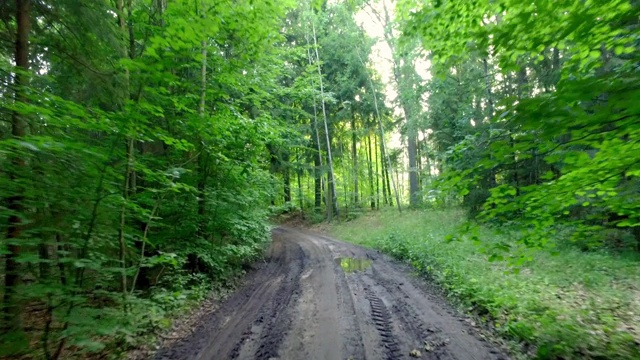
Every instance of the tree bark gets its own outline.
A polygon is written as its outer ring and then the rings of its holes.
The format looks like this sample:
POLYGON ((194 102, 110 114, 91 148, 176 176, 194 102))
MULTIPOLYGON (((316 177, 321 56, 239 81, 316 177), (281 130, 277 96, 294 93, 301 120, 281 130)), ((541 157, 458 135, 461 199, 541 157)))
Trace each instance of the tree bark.
MULTIPOLYGON (((8 220, 6 240, 8 253, 6 257, 5 268, 4 315, 6 330, 19 330, 21 326, 21 316, 22 308, 16 298, 16 289, 20 282, 20 266, 17 260, 21 252, 19 241, 24 226, 21 216, 24 212, 23 202, 24 198, 23 193, 24 189, 19 188, 14 194, 7 199, 7 207, 11 213, 8 220)), ((16 0, 16 12, 17 34, 15 48, 15 59, 16 69, 14 102, 27 102, 24 89, 28 84, 29 56, 30 8, 31 0, 16 0)), ((21 138, 27 135, 27 122, 22 114, 15 110, 12 114, 12 137, 21 138)), ((11 161, 12 168, 9 174, 10 181, 15 181, 21 176, 20 172, 26 171, 26 160, 21 156, 15 153, 11 161)))
MULTIPOLYGON (((126 207, 132 187, 134 154, 135 148, 135 143, 134 138, 130 136, 127 140, 126 145, 126 159, 125 174, 122 194, 123 202, 121 206, 118 232, 119 260, 121 267, 121 274, 120 285, 124 301, 127 296, 126 252, 125 230, 126 222, 126 207)), ((131 30, 127 25, 124 0, 117 0, 116 5, 119 26, 123 42, 121 50, 121 54, 122 58, 128 57, 131 58, 131 39, 125 42, 129 45, 124 47, 124 40, 131 36, 131 30)), ((123 85, 121 110, 126 112, 126 104, 131 95, 130 88, 130 71, 125 67, 123 85)), ((129 0, 126 5, 130 9, 131 3, 129 0)))
POLYGON ((426 170, 425 168, 425 173, 427 177, 427 181, 431 182, 431 166, 430 155, 428 149, 428 145, 427 134, 424 134, 425 137, 424 137, 426 149, 425 154, 425 164, 426 170))
MULTIPOLYGON (((301 176, 301 172, 299 168, 297 166, 296 171, 297 180, 298 194, 298 198, 300 210, 300 214, 304 217, 304 198, 302 185, 301 176)), ((299 150, 295 150, 296 157, 296 161, 299 165, 300 161, 300 157, 299 150)))
POLYGON ((285 204, 291 202, 292 197, 291 194, 291 180, 289 164, 289 160, 290 160, 288 152, 287 153, 286 149, 282 156, 283 158, 282 160, 284 168, 283 167, 284 199, 285 204))
POLYGON ((375 189, 373 177, 373 167, 372 163, 373 161, 372 152, 371 137, 369 133, 365 139, 367 144, 368 152, 368 173, 369 177, 370 197, 370 206, 372 210, 375 210, 376 203, 375 202, 375 189))
POLYGON ((381 140, 380 147, 380 155, 382 159, 381 163, 380 161, 381 166, 382 186, 382 193, 383 203, 384 205, 388 205, 389 203, 387 195, 386 178, 385 174, 386 172, 386 167, 384 159, 384 154, 382 145, 382 141, 381 140))
POLYGON ((417 207, 420 203, 419 186, 418 182, 417 165, 417 146, 415 136, 415 134, 409 133, 407 137, 407 147, 409 167, 409 179, 410 201, 410 205, 413 207, 417 207))
MULTIPOLYGON (((317 153, 314 159, 314 176, 315 198, 314 204, 316 210, 320 209, 322 205, 322 191, 323 187, 321 170, 323 165, 321 148, 317 117, 317 104, 314 96, 313 105, 314 114, 313 119, 313 130, 315 137, 314 137, 317 153)), ((309 65, 313 65, 312 56, 310 51, 308 48, 307 52, 309 65)), ((315 87, 315 83, 312 79, 312 87, 315 87)), ((307 37, 307 44, 310 45, 309 39, 307 37)))
MULTIPOLYGON (((344 214, 345 219, 348 219, 349 215, 349 191, 348 187, 349 183, 348 181, 343 181, 342 186, 343 184, 344 204, 344 214)), ((341 162, 342 168, 342 173, 345 174, 345 178, 347 173, 348 174, 347 164, 346 160, 341 162)), ((345 154, 344 147, 344 143, 343 139, 340 139, 340 153, 345 154)))
MULTIPOLYGON (((206 187, 208 178, 207 151, 200 140, 201 150, 198 156, 198 181, 197 183, 198 197, 197 203, 198 207, 198 236, 205 238, 207 237, 206 230, 207 226, 206 215, 207 192, 206 187)), ((205 110, 207 86, 207 43, 206 38, 201 41, 201 50, 200 89, 200 95, 198 111, 200 118, 204 120, 206 114, 205 110)), ((203 20, 206 18, 205 6, 203 2, 200 16, 203 20)))
MULTIPOLYGON (((394 205, 392 194, 391 182, 392 178, 391 179, 389 166, 388 162, 385 167, 385 174, 387 186, 388 197, 389 201, 389 205, 392 206, 394 205)), ((398 189, 394 189, 395 192, 398 189)))
POLYGON ((328 221, 332 221, 334 208, 336 216, 339 222, 339 216, 335 181, 330 137, 328 126, 328 122, 324 98, 324 87, 322 77, 322 71, 320 63, 316 32, 315 29, 315 24, 312 19, 312 27, 315 53, 316 57, 316 62, 319 78, 322 110, 323 116, 326 141, 329 170, 327 189, 327 215, 328 221))
POLYGON ((125 170, 125 177, 122 194, 123 198, 123 204, 121 205, 119 226, 118 231, 119 255, 119 259, 121 266, 121 290, 125 299, 127 294, 126 253, 125 228, 126 224, 126 206, 129 196, 129 188, 132 163, 132 154, 134 146, 134 142, 133 138, 130 138, 127 143, 127 162, 125 170))
POLYGON ((374 148, 373 146, 374 151, 373 152, 375 156, 375 171, 376 193, 376 199, 375 197, 376 205, 376 209, 379 209, 380 203, 380 182, 378 158, 378 154, 377 150, 378 148, 377 137, 375 133, 373 134, 374 142, 374 148))
POLYGON ((352 153, 353 165, 354 187, 354 206, 359 208, 359 188, 358 177, 359 173, 358 170, 357 147, 357 137, 356 120, 354 114, 351 119, 352 143, 352 153))
POLYGON ((201 147, 200 153, 197 157, 197 174, 198 178, 197 183, 198 198, 197 199, 197 208, 198 222, 197 235, 201 237, 206 237, 206 201, 207 203, 206 194, 206 186, 208 178, 207 157, 205 153, 205 149, 201 147))
POLYGON ((423 188, 423 172, 422 157, 422 153, 421 142, 420 142, 418 137, 416 135, 416 145, 417 149, 416 154, 416 159, 418 183, 418 188, 421 189, 423 188))
POLYGON ((51 276, 51 268, 50 263, 51 255, 50 246, 47 244, 45 239, 50 236, 50 234, 46 234, 46 236, 38 246, 39 260, 39 276, 41 280, 46 282, 50 280, 51 276))
POLYGON ((322 187, 321 164, 321 157, 320 152, 317 152, 316 156, 314 156, 314 205, 316 210, 320 209, 322 205, 322 187))
POLYGON ((157 23, 160 27, 164 27, 164 11, 166 6, 165 1, 167 0, 155 0, 155 7, 156 13, 158 17, 157 19, 157 23))
POLYGON ((66 246, 63 243, 61 233, 56 233, 55 237, 57 252, 58 254, 56 262, 58 267, 60 282, 61 285, 66 286, 68 282, 67 277, 67 272, 65 264, 62 260, 63 256, 61 253, 66 250, 66 246))
MULTIPOLYGON (((492 121, 494 113, 494 107, 492 89, 492 83, 490 77, 489 70, 489 66, 487 58, 483 58, 483 63, 485 79, 485 83, 487 100, 488 108, 487 107, 488 112, 487 116, 488 120, 488 128, 489 132, 488 137, 491 138, 493 126, 492 121)), ((488 176, 488 187, 492 188, 496 186, 496 182, 495 169, 490 169, 488 176)), ((493 159, 493 154, 490 154, 490 159, 493 159)))

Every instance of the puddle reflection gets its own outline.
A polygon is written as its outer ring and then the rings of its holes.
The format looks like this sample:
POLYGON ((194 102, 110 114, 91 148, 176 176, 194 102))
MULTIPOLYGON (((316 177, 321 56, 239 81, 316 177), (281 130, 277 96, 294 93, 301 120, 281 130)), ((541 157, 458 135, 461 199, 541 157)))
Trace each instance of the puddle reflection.
POLYGON ((373 261, 369 259, 363 258, 354 258, 346 257, 344 258, 336 258, 335 261, 343 270, 345 272, 350 273, 358 271, 363 271, 370 267, 373 261))

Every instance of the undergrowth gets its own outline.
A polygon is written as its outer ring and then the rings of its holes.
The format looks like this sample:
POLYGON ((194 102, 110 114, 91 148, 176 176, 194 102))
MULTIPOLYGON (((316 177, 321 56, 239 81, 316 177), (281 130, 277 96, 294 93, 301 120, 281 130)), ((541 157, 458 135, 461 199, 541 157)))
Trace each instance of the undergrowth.
MULTIPOLYGON (((573 246, 558 246, 559 252, 554 255, 542 250, 532 255, 532 260, 520 268, 517 274, 505 262, 488 262, 488 256, 477 245, 467 240, 449 242, 444 239, 464 220, 464 212, 456 210, 418 211, 401 213, 386 211, 367 215, 348 223, 338 224, 331 227, 332 234, 341 239, 365 246, 375 248, 409 263, 419 272, 431 278, 443 288, 447 295, 478 315, 502 337, 520 343, 529 357, 541 359, 640 359, 640 257, 636 254, 599 251, 583 252, 573 246)), ((507 240, 504 235, 497 235, 487 229, 482 229, 480 239, 484 247, 507 240)))
MULTIPOLYGON (((154 284, 123 297, 121 293, 101 289, 92 299, 75 295, 73 307, 63 301, 68 298, 60 291, 53 293, 45 287, 41 291, 48 291, 49 302, 44 304, 33 301, 26 307, 24 322, 34 330, 20 337, 11 333, 0 333, 0 359, 84 359, 88 358, 125 359, 128 352, 152 348, 162 334, 172 327, 174 321, 201 305, 203 301, 211 297, 218 297, 232 290, 245 272, 247 266, 260 258, 269 242, 269 233, 267 224, 260 224, 254 235, 248 226, 243 227, 245 231, 243 242, 228 240, 226 244, 215 244, 205 241, 195 241, 185 245, 175 253, 159 255, 148 259, 166 258, 157 265, 153 261, 146 265, 147 277, 156 279, 154 284), (17 354, 13 349, 26 346, 30 349, 17 354), (60 348, 57 353, 51 352, 52 348, 60 348), (55 320, 56 316, 66 322, 55 320)), ((32 287, 32 297, 36 297, 38 288, 32 287)))

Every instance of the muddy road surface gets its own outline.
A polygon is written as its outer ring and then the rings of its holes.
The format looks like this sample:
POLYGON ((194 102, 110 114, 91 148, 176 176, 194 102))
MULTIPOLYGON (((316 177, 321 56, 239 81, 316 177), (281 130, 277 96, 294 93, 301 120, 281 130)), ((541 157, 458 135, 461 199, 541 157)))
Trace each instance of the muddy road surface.
POLYGON ((470 327, 437 295, 430 293, 424 283, 411 274, 408 268, 378 253, 303 230, 281 227, 273 230, 273 242, 263 263, 249 274, 245 285, 232 295, 212 314, 205 316, 190 336, 157 354, 156 359, 224 360, 229 359, 353 360, 412 359, 457 359, 461 360, 508 359, 500 350, 480 339, 470 327))

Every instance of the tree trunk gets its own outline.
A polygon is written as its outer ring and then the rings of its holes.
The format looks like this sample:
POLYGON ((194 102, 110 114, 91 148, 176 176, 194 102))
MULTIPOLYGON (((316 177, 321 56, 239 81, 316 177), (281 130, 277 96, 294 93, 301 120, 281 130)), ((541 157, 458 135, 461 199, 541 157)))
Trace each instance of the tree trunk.
POLYGON ((560 58, 559 49, 554 47, 552 55, 552 70, 553 68, 551 83, 555 86, 556 86, 560 78, 561 69, 560 58))
POLYGON ((283 171, 283 185, 284 195, 283 199, 285 204, 290 203, 292 198, 291 195, 291 181, 289 161, 290 159, 288 152, 285 151, 282 156, 283 166, 284 166, 283 171))
POLYGON ((322 205, 322 187, 321 164, 321 156, 319 151, 314 158, 314 205, 316 210, 320 209, 322 205))
POLYGON ((419 206, 420 200, 418 180, 417 167, 417 146, 415 136, 414 134, 409 134, 407 141, 407 148, 409 164, 409 180, 410 200, 410 204, 413 208, 419 206))
MULTIPOLYGON (((120 285, 124 301, 127 295, 126 252, 125 230, 126 222, 126 207, 129 197, 133 178, 135 141, 133 136, 129 135, 126 144, 126 161, 124 182, 122 192, 123 202, 120 209, 120 215, 118 231, 119 256, 119 260, 121 267, 121 274, 120 285)), ((131 31, 127 24, 125 13, 125 5, 124 0, 117 0, 116 7, 119 27, 123 41, 121 52, 122 58, 131 58, 131 31), (129 44, 124 47, 124 43, 129 44)), ((126 104, 131 95, 130 88, 130 71, 125 66, 122 94, 122 98, 121 111, 126 112, 126 104)), ((129 0, 126 4, 130 14, 131 1, 129 0)))
MULTIPOLYGON (((488 112, 487 116, 489 124, 488 125, 489 132, 488 136, 490 139, 492 135, 491 133, 493 128, 492 123, 494 112, 494 107, 492 89, 492 84, 489 72, 489 67, 488 60, 484 57, 483 61, 485 80, 486 94, 487 98, 488 112)), ((488 187, 492 188, 496 186, 496 181, 495 170, 491 169, 488 175, 489 179, 488 183, 488 187)), ((494 154, 490 153, 490 159, 493 159, 493 155, 494 154)))
MULTIPOLYGON (((317 106, 315 97, 314 96, 313 105, 314 114, 313 121, 313 130, 315 137, 314 137, 317 153, 314 159, 314 175, 315 199, 314 203, 316 211, 320 209, 322 204, 322 178, 321 169, 323 165, 321 148, 317 117, 317 106)), ((307 52, 309 65, 313 65, 312 57, 310 49, 307 49, 307 52)), ((315 87, 315 83, 312 79, 312 87, 315 87)), ((307 44, 310 45, 309 39, 307 37, 307 44)))
POLYGON ((396 61, 394 72, 395 79, 398 86, 400 104, 405 116, 405 123, 407 130, 407 146, 408 164, 409 186, 409 198, 411 207, 415 207, 419 206, 420 200, 417 167, 417 149, 415 123, 415 118, 416 114, 413 110, 417 104, 414 104, 410 98, 413 87, 413 81, 411 73, 416 71, 411 68, 411 62, 405 56, 400 56, 396 61))
MULTIPOLYGON (((206 201, 207 203, 207 192, 208 168, 207 163, 208 159, 206 150, 203 144, 201 150, 198 156, 198 181, 197 183, 198 197, 197 203, 198 207, 198 237, 207 238, 206 201)), ((201 119, 205 118, 206 114, 205 110, 207 86, 207 68, 208 64, 207 57, 208 54, 207 49, 208 42, 206 38, 201 40, 201 52, 200 87, 200 95, 198 113, 201 119)), ((200 16, 205 20, 206 16, 204 3, 203 2, 200 16)))
MULTIPOLYGON (((344 206, 345 211, 344 213, 345 219, 348 218, 349 214, 349 191, 348 187, 349 183, 348 181, 343 181, 344 206)), ((346 175, 347 174, 348 174, 347 166, 347 162, 346 161, 342 161, 341 163, 342 167, 342 173, 346 175)), ((345 155, 344 148, 344 143, 343 139, 340 139, 340 152, 345 155)))
MULTIPOLYGON (((379 128, 381 143, 381 156, 383 157, 383 161, 386 161, 386 168, 391 168, 391 163, 389 158, 385 150, 385 134, 381 116, 378 105, 376 92, 370 74, 368 77, 368 82, 370 86, 374 102, 374 106, 376 113, 377 120, 379 128)), ((398 210, 401 213, 401 206, 399 198, 399 193, 395 181, 392 177, 393 187, 395 193, 398 210)), ((392 205, 393 203, 391 200, 391 187, 388 181, 388 171, 387 173, 387 187, 389 191, 389 198, 392 205)), ((393 49, 391 41, 388 38, 389 34, 385 31, 385 38, 387 38, 387 42, 393 49)), ((357 52, 358 57, 363 66, 365 66, 364 60, 361 57, 359 52, 357 52)))
POLYGON ((351 119, 352 141, 352 155, 353 163, 354 185, 354 206, 359 208, 359 188, 358 177, 359 173, 358 170, 357 147, 357 141, 356 120, 354 115, 351 119))
MULTIPOLYGON (((383 147, 381 146, 380 149, 380 156, 382 157, 381 166, 382 186, 382 191, 383 203, 384 205, 388 205, 389 203, 387 195, 386 178, 385 174, 386 172, 386 167, 384 159, 383 147)), ((381 142, 380 146, 381 145, 382 145, 382 140, 381 142)))
POLYGON ((56 262, 58 267, 60 282, 61 285, 66 286, 68 282, 67 277, 67 273, 66 269, 65 262, 61 261, 63 257, 62 252, 68 249, 66 247, 62 241, 62 237, 60 233, 57 233, 55 236, 56 245, 57 249, 57 254, 58 254, 56 262))
POLYGON ((160 27, 164 27, 164 11, 166 7, 166 0, 156 0, 156 9, 158 16, 158 23, 160 27))
POLYGON ((197 157, 197 175, 198 179, 196 184, 198 194, 197 201, 197 212, 198 220, 197 235, 203 238, 207 238, 206 229, 207 227, 206 214, 207 192, 206 187, 208 179, 207 158, 205 151, 205 149, 201 149, 200 153, 197 157))
POLYGON ((300 211, 303 213, 304 213, 304 201, 302 185, 300 172, 297 172, 297 178, 298 194, 300 211))
POLYGON ((397 49, 393 32, 391 16, 388 8, 386 2, 383 2, 384 20, 374 9, 374 12, 384 27, 384 37, 391 50, 393 58, 393 73, 397 88, 402 109, 405 116, 405 123, 408 129, 407 138, 407 149, 409 164, 409 194, 410 206, 415 207, 419 205, 418 183, 416 169, 416 155, 417 149, 415 136, 415 132, 410 129, 413 125, 413 117, 415 114, 411 111, 412 105, 407 97, 413 90, 412 78, 409 76, 411 72, 416 72, 412 67, 412 62, 404 53, 400 53, 397 49))
MULTIPOLYGON (((298 196, 300 211, 301 214, 304 218, 304 198, 302 185, 301 176, 301 172, 298 167, 296 170, 297 182, 298 192, 298 196)), ((300 159, 299 150, 296 150, 296 160, 298 164, 300 163, 300 159)))
POLYGON ((485 84, 487 96, 488 112, 489 121, 493 117, 494 111, 493 97, 492 92, 492 88, 489 71, 488 64, 488 60, 484 57, 483 61, 485 80, 485 84))
POLYGON ((375 133, 373 135, 374 141, 374 145, 373 150, 375 157, 375 170, 376 192, 376 209, 379 209, 380 203, 380 183, 379 179, 380 179, 379 173, 378 154, 377 150, 378 148, 377 137, 375 133))
POLYGON ((421 143, 416 135, 416 143, 417 147, 416 156, 417 174, 418 180, 418 188, 421 189, 423 188, 423 179, 422 154, 421 143))
POLYGON ((372 163, 373 161, 372 154, 372 150, 370 134, 369 133, 365 139, 367 144, 368 152, 368 173, 369 177, 370 197, 370 206, 372 210, 375 210, 376 203, 375 202, 375 190, 373 176, 373 167, 372 163))
MULTIPOLYGON (((426 173, 427 179, 430 183, 431 181, 431 174, 432 176, 431 170, 431 166, 430 155, 428 151, 426 151, 425 158, 426 173)), ((426 143, 426 139, 425 137, 425 141, 426 143)))
POLYGON ((118 231, 119 255, 119 259, 121 266, 121 290, 125 298, 127 293, 126 254, 125 227, 126 225, 126 207, 129 196, 129 188, 132 163, 132 154, 134 146, 134 142, 133 138, 130 138, 127 143, 127 162, 125 170, 125 177, 122 194, 123 196, 123 203, 120 210, 120 219, 118 231))
MULTIPOLYGON (((5 265, 4 318, 7 330, 19 330, 21 326, 21 316, 22 308, 16 298, 16 289, 20 282, 20 266, 17 260, 21 252, 21 247, 18 243, 24 226, 21 217, 24 212, 24 208, 22 203, 24 199, 23 194, 24 189, 19 188, 14 194, 7 199, 7 207, 11 213, 8 220, 7 233, 6 238, 8 245, 5 265)), ((28 86, 29 52, 30 13, 31 0, 16 0, 16 12, 17 34, 15 48, 15 58, 16 70, 14 99, 16 103, 27 101, 24 91, 24 87, 28 86)), ((27 135, 27 122, 19 112, 15 111, 12 114, 12 136, 19 139, 27 135)), ((9 173, 10 181, 16 181, 21 176, 20 171, 26 171, 26 161, 21 155, 13 154, 11 163, 13 167, 9 173)))
POLYGON ((52 235, 46 233, 46 237, 43 240, 43 242, 38 245, 39 261, 39 275, 41 280, 46 282, 50 280, 51 276, 51 272, 50 261, 51 257, 50 250, 50 246, 44 240, 48 237, 52 235))
MULTIPOLYGON (((391 22, 391 15, 384 0, 383 3, 384 18, 379 12, 371 3, 366 3, 384 30, 383 34, 385 41, 391 50, 393 65, 393 74, 398 93, 402 96, 402 90, 405 86, 405 80, 400 73, 401 63, 410 64, 405 57, 399 54, 395 46, 395 40, 393 32, 393 25, 391 22)), ((382 140, 384 143, 384 130, 381 117, 377 103, 377 98, 371 78, 369 77, 369 83, 371 87, 382 140)), ((399 190, 400 184, 395 181, 399 181, 398 177, 395 179, 391 176, 398 209, 401 213, 401 208, 399 190)), ((405 121, 408 125, 408 115, 405 111, 405 121)), ((386 159, 387 165, 391 168, 388 156, 386 159)), ((362 58, 360 56, 360 61, 364 63, 362 58)))
POLYGON ((339 217, 336 194, 336 189, 332 157, 330 136, 328 128, 328 122, 324 98, 324 87, 322 77, 322 73, 319 55, 317 40, 315 29, 315 24, 312 20, 312 27, 315 53, 316 57, 316 62, 319 78, 322 110, 323 116, 326 141, 329 170, 327 189, 327 215, 328 221, 332 221, 334 206, 337 219, 339 222, 339 217))
MULTIPOLYGON (((516 196, 520 196, 520 183, 519 176, 520 170, 518 165, 517 152, 515 149, 516 145, 516 139, 513 133, 510 137, 510 143, 513 150, 513 159, 515 166, 513 173, 513 177, 514 185, 516 189, 516 196)), ((517 82, 518 90, 517 98, 520 100, 527 96, 527 79, 526 66, 523 66, 517 74, 517 82)))
MULTIPOLYGON (((387 186, 388 197, 389 201, 389 205, 392 206, 394 205, 392 194, 390 170, 388 164, 388 162, 385 167, 385 174, 387 186)), ((394 190, 397 192, 396 188, 394 190)))

